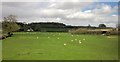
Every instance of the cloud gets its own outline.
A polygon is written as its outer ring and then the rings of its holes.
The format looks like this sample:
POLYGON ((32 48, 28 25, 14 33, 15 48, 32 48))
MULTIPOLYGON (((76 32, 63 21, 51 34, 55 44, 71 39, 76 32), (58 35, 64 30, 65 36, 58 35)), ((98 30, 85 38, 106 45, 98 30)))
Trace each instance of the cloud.
POLYGON ((73 14, 67 15, 66 18, 70 19, 74 18, 72 19, 90 19, 95 17, 96 16, 92 13, 88 13, 79 11, 80 12, 77 12, 73 14))
POLYGON ((72 9, 70 8, 74 9, 79 8, 79 9, 91 4, 93 2, 81 2, 83 3, 79 2, 55 2, 51 3, 52 4, 48 7, 52 8, 63 9, 72 9))
POLYGON ((59 12, 61 12, 60 9, 51 9, 47 8, 49 4, 49 2, 38 2, 40 3, 32 2, 28 3, 30 2, 5 2, 4 4, 3 2, 2 11, 3 9, 2 16, 3 17, 5 17, 11 14, 17 15, 19 19, 20 18, 34 18, 39 17, 37 18, 42 17, 53 17, 57 15, 56 13, 59 12), (52 14, 53 13, 55 14, 52 14))
POLYGON ((87 13, 91 13, 93 11, 89 10, 87 10, 83 12, 87 13))
POLYGON ((1 0, 1 2, 91 2, 96 1, 98 0, 1 0))
POLYGON ((65 15, 65 13, 66 15, 65 10, 59 9, 41 9, 39 12, 42 16, 47 17, 60 17, 65 15))
POLYGON ((79 26, 79 25, 88 26, 88 24, 90 24, 94 26, 97 26, 102 23, 109 27, 116 27, 116 25, 118 22, 118 16, 117 15, 115 16, 96 16, 92 18, 87 19, 89 18, 84 18, 70 19, 66 21, 66 20, 61 21, 63 22, 70 25, 74 25, 79 26))
POLYGON ((101 15, 101 14, 105 15, 106 14, 110 14, 116 12, 117 12, 118 8, 117 6, 112 7, 112 6, 104 4, 99 4, 95 6, 97 7, 91 11, 93 12, 93 13, 101 15))
POLYGON ((19 20, 18 18, 19 22, 25 22, 29 23, 34 22, 60 22, 61 20, 61 18, 21 18, 23 19, 19 18, 19 20))
MULTIPOLYGON (((92 24, 97 26, 100 23, 104 23, 108 25, 108 26, 115 25, 117 23, 118 19, 118 15, 113 13, 117 12, 118 7, 117 6, 113 6, 106 4, 95 4, 94 6, 90 5, 94 3, 92 2, 79 2, 79 0, 71 0, 74 2, 66 2, 64 1, 58 2, 54 0, 51 1, 53 2, 5 2, 1 5, 3 5, 2 8, 3 12, 2 10, 2 16, 4 17, 10 15, 8 14, 13 14, 18 16, 20 22, 21 21, 30 22, 28 23, 33 22, 53 22, 51 21, 56 22, 63 22, 67 24, 76 25, 85 25, 92 24), (92 6, 94 8, 88 8, 88 6, 92 6), (86 8, 88 9, 83 9, 86 8)), ((92 1, 94 0, 90 0, 92 1)))
POLYGON ((2 3, 0 1, 0 11, 1 9, 0 14, 0 21, 2 18, 2 3))

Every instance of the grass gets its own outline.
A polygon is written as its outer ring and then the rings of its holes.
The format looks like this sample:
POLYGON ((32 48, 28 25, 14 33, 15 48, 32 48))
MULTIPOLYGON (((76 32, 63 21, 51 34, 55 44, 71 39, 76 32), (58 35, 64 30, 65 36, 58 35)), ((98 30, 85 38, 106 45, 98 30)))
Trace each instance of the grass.
POLYGON ((2 41, 0 39, 0 62, 2 59, 2 41))
POLYGON ((2 41, 3 47, 3 60, 114 60, 118 59, 118 43, 117 36, 111 36, 111 38, 106 37, 108 36, 96 35, 72 35, 68 33, 50 33, 32 32, 18 32, 13 35, 13 36, 6 39, 2 41), (79 41, 80 39, 82 43, 80 44, 79 45, 79 41), (73 41, 73 42, 71 41, 72 39, 73 41), (66 45, 66 46, 64 45, 65 43, 66 45), (78 40, 75 40, 76 39, 78 40), (86 40, 83 40, 84 39, 86 40))
MULTIPOLYGON (((2 59, 2 41, 0 39, 0 62, 2 59)), ((0 38, 2 35, 2 31, 0 27, 0 38)))

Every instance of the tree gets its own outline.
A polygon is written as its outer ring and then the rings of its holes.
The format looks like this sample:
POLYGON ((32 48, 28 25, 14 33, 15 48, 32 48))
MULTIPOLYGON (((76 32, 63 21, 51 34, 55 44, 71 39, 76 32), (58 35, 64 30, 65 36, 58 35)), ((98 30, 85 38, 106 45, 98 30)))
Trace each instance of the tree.
POLYGON ((120 28, 120 24, 118 24, 117 23, 116 28, 120 28))
POLYGON ((91 25, 90 24, 86 27, 91 28, 91 25))
POLYGON ((99 24, 99 28, 106 28, 106 25, 104 24, 99 24))
POLYGON ((16 24, 16 22, 17 20, 15 15, 9 15, 8 17, 4 17, 4 19, 2 23, 2 27, 3 33, 10 33, 8 32, 12 33, 14 31, 18 31, 16 30, 20 29, 19 25, 16 24))
POLYGON ((120 31, 120 24, 119 22, 116 28, 118 28, 118 31, 120 31))

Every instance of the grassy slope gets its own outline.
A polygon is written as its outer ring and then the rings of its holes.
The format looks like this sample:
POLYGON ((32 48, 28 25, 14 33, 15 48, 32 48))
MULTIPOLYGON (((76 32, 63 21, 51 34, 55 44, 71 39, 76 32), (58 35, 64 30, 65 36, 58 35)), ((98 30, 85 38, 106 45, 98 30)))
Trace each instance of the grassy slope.
POLYGON ((2 41, 0 39, 0 62, 2 59, 2 41))
POLYGON ((3 59, 6 60, 13 60, 11 59, 18 60, 16 59, 21 60, 19 59, 24 60, 100 60, 108 60, 106 59, 112 60, 117 59, 118 55, 117 49, 118 49, 117 37, 115 38, 107 38, 106 36, 98 35, 78 35, 80 36, 74 35, 72 38, 71 34, 65 33, 61 33, 60 35, 57 33, 31 33, 33 34, 26 33, 22 34, 20 33, 16 33, 13 37, 3 40, 3 59), (82 40, 82 42, 80 45, 78 42, 78 38, 80 40, 82 40), (81 39, 85 38, 86 40, 84 41, 81 39), (62 44, 66 43, 67 45, 65 46, 62 44), (72 42, 71 41, 71 40, 75 40, 72 42), (76 38, 77 40, 77 41, 75 41, 76 38), (59 38, 59 39, 56 38, 60 37, 59 38), (36 38, 39 37, 38 39, 36 38), (48 38, 49 37, 51 38, 48 38))
MULTIPOLYGON (((0 39, 0 62, 2 59, 2 41, 0 39)), ((1 23, 0 24, 0 38, 2 35, 1 23)))

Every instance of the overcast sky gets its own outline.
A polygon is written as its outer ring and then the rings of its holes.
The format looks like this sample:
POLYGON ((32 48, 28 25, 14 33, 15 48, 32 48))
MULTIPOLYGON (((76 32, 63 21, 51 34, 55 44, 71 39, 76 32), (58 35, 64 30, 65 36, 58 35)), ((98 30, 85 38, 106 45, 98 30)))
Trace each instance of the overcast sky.
POLYGON ((58 22, 63 23, 69 25, 83 26, 87 26, 89 24, 93 26, 97 26, 101 23, 103 23, 110 27, 115 27, 118 22, 118 3, 116 2, 95 2, 93 0, 89 0, 94 2, 78 2, 80 1, 78 0, 70 0, 73 2, 58 2, 54 0, 53 2, 49 1, 51 2, 3 2, 2 5, 2 17, 5 17, 11 14, 16 15, 18 17, 18 21, 21 22, 31 23, 32 22, 58 22))

